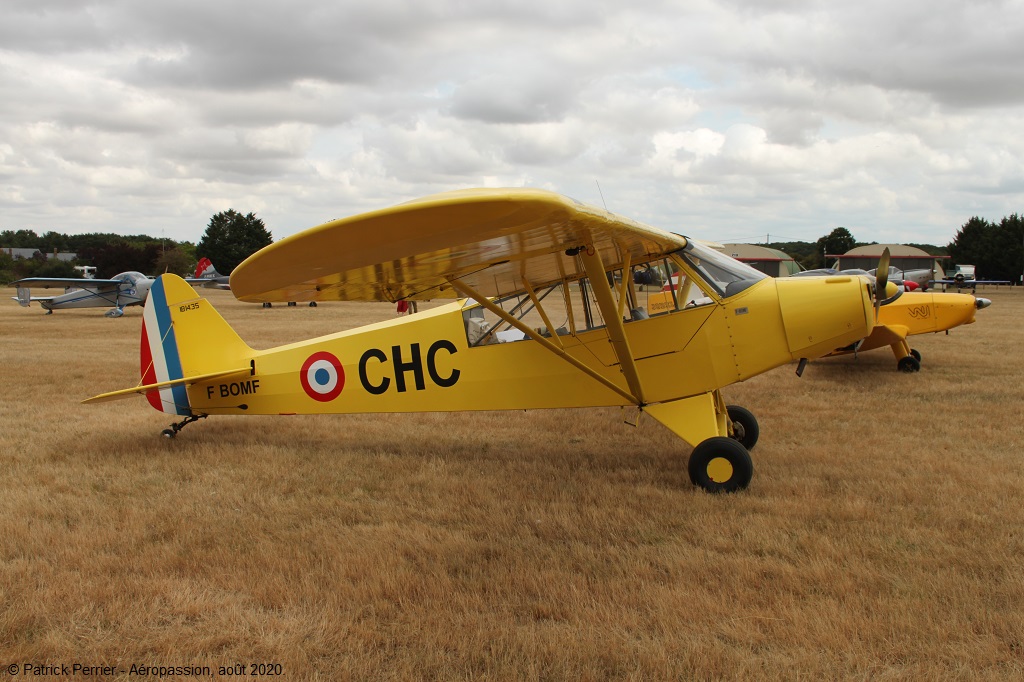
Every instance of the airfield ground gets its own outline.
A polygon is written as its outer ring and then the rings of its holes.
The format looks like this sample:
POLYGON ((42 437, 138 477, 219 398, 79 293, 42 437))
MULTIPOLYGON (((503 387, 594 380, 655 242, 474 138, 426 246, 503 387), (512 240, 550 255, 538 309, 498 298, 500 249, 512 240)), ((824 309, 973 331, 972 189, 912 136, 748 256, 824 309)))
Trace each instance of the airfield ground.
MULTIPOLYGON (((280 664, 281 679, 1020 679, 1024 665, 1024 290, 992 287, 979 293, 995 301, 972 326, 911 340, 924 357, 920 374, 900 374, 888 350, 812 363, 801 379, 787 366, 726 390, 727 401, 751 408, 762 424, 751 488, 739 495, 711 496, 690 486, 685 466, 689 448, 648 417, 633 429, 618 409, 428 415, 211 418, 188 427, 174 442, 157 435, 172 420, 139 399, 83 407, 81 398, 136 383, 140 309, 109 320, 97 309, 45 315, 7 301, 0 311, 0 671, 22 663, 112 665, 126 678, 131 665, 211 666, 280 664)), ((207 294, 251 346, 265 348, 393 316, 392 305, 338 304, 265 310, 214 291, 207 294)))

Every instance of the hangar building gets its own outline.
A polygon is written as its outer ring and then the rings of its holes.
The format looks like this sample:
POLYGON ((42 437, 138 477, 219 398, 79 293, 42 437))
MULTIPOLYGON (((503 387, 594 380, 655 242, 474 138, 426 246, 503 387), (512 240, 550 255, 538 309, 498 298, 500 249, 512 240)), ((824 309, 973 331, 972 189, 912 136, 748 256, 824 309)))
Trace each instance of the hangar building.
POLYGON ((743 262, 768 275, 775 277, 789 276, 800 271, 800 267, 792 257, 782 251, 758 245, 748 244, 723 244, 722 249, 725 254, 743 262))

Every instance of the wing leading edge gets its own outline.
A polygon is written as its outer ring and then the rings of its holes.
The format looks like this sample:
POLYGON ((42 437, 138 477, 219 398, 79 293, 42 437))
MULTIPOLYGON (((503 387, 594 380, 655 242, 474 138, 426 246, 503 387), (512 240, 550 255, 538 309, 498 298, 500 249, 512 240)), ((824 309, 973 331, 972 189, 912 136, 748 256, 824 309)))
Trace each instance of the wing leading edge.
POLYGON ((449 281, 458 278, 486 297, 520 293, 533 286, 584 276, 573 254, 585 249, 596 249, 609 270, 628 260, 636 265, 686 246, 686 239, 545 190, 514 189, 472 189, 433 195, 393 207, 330 222, 283 239, 252 255, 233 271, 229 285, 237 298, 248 302, 327 300, 393 301, 460 297, 449 281))
POLYGON ((117 289, 119 285, 124 284, 123 280, 109 279, 59 278, 25 278, 11 283, 11 286, 22 288, 65 288, 72 287, 88 291, 102 292, 117 289))

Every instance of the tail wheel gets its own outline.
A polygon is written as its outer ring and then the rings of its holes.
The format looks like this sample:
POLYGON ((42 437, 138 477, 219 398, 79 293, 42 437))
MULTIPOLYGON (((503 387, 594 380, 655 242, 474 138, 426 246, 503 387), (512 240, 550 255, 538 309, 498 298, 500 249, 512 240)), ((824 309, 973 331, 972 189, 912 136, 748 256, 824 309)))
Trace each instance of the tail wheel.
POLYGON ((731 438, 718 436, 706 439, 696 446, 690 456, 688 467, 689 475, 692 483, 711 493, 734 492, 747 487, 753 476, 753 464, 748 451, 740 442, 731 438))
POLYGON ((753 449, 759 438, 759 426, 757 421, 752 412, 740 406, 734 405, 728 405, 727 410, 728 417, 732 425, 732 438, 742 444, 748 451, 753 449))

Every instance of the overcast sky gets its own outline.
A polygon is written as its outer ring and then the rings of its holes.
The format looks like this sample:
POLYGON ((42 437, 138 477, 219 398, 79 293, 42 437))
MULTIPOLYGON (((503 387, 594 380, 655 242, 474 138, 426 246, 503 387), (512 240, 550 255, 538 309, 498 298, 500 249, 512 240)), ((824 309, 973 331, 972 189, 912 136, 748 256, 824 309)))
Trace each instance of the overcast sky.
POLYGON ((550 189, 661 228, 717 241, 814 240, 843 225, 860 241, 947 243, 972 215, 995 221, 1024 207, 1024 2, 975 0, 720 0, 542 0, 145 0, 4 0, 0 34, 0 229, 147 234, 197 242, 213 214, 229 209, 257 214, 278 239, 316 224, 449 189, 485 186, 526 186, 550 189))

